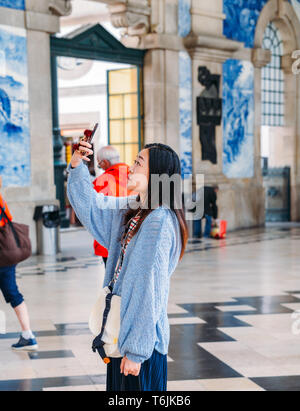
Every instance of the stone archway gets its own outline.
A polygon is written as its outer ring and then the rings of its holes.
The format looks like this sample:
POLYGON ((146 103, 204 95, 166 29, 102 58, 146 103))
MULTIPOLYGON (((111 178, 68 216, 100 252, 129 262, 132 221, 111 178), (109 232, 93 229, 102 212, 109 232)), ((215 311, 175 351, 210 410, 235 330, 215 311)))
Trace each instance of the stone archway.
MULTIPOLYGON (((273 161, 273 166, 280 167, 290 166, 291 170, 291 221, 299 221, 300 217, 300 174, 299 170, 300 160, 300 150, 299 146, 300 138, 300 122, 299 118, 300 106, 300 78, 291 72, 294 61, 292 57, 293 52, 300 49, 300 23, 292 5, 287 0, 270 0, 265 6, 261 13, 257 24, 255 38, 255 48, 260 48, 262 47, 265 30, 269 23, 273 22, 279 30, 282 38, 284 51, 281 60, 281 67, 284 73, 285 95, 285 125, 278 136, 278 155, 273 161), (279 152, 279 146, 284 147, 287 153, 279 152)), ((256 77, 255 104, 256 110, 257 134, 257 140, 256 144, 260 147, 261 132, 260 128, 261 120, 261 70, 263 66, 268 64, 269 59, 266 59, 264 63, 256 66, 256 77)))

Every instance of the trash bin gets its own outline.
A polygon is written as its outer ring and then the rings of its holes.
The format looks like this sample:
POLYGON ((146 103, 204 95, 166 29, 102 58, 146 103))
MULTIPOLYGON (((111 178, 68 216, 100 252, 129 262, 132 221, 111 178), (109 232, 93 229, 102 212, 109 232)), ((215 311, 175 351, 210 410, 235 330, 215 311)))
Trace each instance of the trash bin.
POLYGON ((37 206, 35 210, 34 217, 35 222, 36 220, 37 240, 37 254, 54 256, 60 251, 59 238, 59 230, 60 222, 59 207, 55 205, 46 205, 44 206, 37 206))

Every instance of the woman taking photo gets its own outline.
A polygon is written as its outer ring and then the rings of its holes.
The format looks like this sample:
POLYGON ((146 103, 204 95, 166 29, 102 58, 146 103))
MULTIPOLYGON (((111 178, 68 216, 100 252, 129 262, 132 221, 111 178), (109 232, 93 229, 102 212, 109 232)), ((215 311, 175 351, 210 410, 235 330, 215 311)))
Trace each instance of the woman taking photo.
MULTIPOLYGON (((16 281, 16 266, 0 267, 0 288, 7 303, 10 303, 16 314, 22 329, 22 333, 17 344, 12 345, 12 349, 17 350, 34 351, 38 349, 37 342, 34 335, 31 330, 29 317, 27 307, 22 296, 19 291, 16 281)), ((7 218, 12 222, 12 217, 6 203, 0 195, 0 229, 8 223, 7 218)), ((2 185, 2 179, 0 175, 0 189, 2 185)))
POLYGON ((175 184, 170 185, 169 204, 165 204, 161 183, 158 191, 153 189, 154 176, 166 175, 170 177, 181 174, 180 160, 177 155, 170 147, 160 144, 147 145, 138 155, 134 164, 130 169, 127 188, 138 193, 138 197, 118 198, 105 196, 95 193, 91 185, 88 170, 81 160, 89 161, 88 155, 92 155, 91 145, 83 141, 72 157, 68 185, 68 194, 70 202, 82 224, 87 228, 97 241, 105 246, 109 251, 104 282, 104 287, 113 284, 113 293, 121 297, 120 328, 118 347, 122 358, 111 358, 107 370, 107 391, 139 391, 167 391, 167 357, 170 333, 167 312, 170 277, 184 253, 188 237, 188 232, 183 209, 179 206, 181 199, 181 187, 175 184), (156 208, 151 207, 154 196, 158 199, 156 208))

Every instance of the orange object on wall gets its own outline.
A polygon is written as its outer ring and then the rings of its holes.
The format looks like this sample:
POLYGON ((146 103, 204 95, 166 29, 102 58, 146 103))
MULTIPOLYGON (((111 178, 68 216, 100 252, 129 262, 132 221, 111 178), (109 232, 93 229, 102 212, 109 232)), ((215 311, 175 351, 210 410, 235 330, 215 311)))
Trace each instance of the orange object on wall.
POLYGON ((217 220, 217 222, 216 226, 212 229, 211 236, 212 237, 216 239, 222 239, 226 238, 227 228, 227 221, 223 220, 217 220))

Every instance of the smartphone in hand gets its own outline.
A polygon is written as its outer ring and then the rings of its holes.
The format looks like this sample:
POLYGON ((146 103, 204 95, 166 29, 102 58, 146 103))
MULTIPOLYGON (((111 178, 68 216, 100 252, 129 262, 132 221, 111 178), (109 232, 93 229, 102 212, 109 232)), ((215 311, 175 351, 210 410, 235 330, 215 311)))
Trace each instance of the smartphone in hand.
MULTIPOLYGON (((95 134, 98 128, 99 124, 100 123, 96 123, 92 131, 88 129, 84 131, 84 137, 80 140, 82 141, 89 142, 87 143, 91 144, 95 134)), ((74 144, 73 147, 74 151, 78 150, 80 145, 80 141, 78 144, 74 144)))
POLYGON ((96 123, 93 130, 85 130, 84 135, 84 136, 83 140, 91 144, 94 136, 98 128, 99 123, 96 123))

